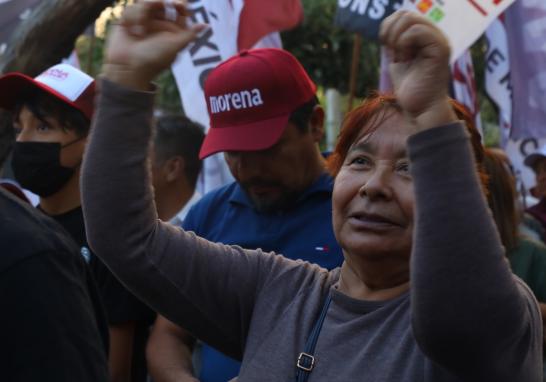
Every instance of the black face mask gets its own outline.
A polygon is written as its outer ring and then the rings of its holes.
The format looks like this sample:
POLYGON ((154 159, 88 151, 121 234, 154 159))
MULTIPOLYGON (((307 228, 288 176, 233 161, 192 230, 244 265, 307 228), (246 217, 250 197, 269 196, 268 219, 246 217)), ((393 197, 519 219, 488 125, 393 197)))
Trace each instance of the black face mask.
POLYGON ((15 142, 12 161, 12 166, 15 178, 23 188, 27 189, 41 197, 47 197, 53 195, 63 187, 74 174, 76 168, 71 168, 65 167, 60 164, 60 157, 61 149, 66 147, 82 139, 79 138, 63 146, 59 143, 55 142, 15 142))

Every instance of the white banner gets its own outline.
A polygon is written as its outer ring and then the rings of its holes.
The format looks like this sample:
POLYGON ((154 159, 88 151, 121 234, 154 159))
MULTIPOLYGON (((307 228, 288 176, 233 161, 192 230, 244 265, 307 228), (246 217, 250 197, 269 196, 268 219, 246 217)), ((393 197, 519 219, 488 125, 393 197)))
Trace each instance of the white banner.
POLYGON ((510 63, 507 36, 504 22, 499 18, 494 20, 485 33, 487 41, 487 47, 485 75, 485 87, 489 96, 495 103, 499 109, 499 123, 501 135, 501 142, 503 147, 507 144, 510 134, 512 122, 512 92, 510 72, 510 63))
MULTIPOLYGON (((243 0, 224 1, 203 0, 188 1, 188 8, 191 14, 191 22, 208 24, 209 28, 202 33, 198 39, 179 54, 171 69, 176 81, 185 113, 189 118, 203 125, 207 131, 209 127, 209 119, 204 94, 204 83, 210 71, 220 63, 233 55, 237 52, 236 40, 238 32, 239 17, 243 4, 243 0)), ((197 185, 199 192, 203 194, 213 189, 228 183, 233 179, 221 153, 209 157, 204 160, 202 172, 197 185)))
POLYGON ((479 38, 492 21, 496 19, 514 0, 405 0, 403 8, 415 11, 425 16, 438 25, 438 27, 444 31, 450 42, 452 50, 451 64, 468 48, 479 38))
POLYGON ((546 137, 546 4, 546 0, 519 0, 505 12, 505 23, 510 59, 512 94, 512 124, 510 136, 515 139, 524 139, 529 137, 542 138, 546 137))
MULTIPOLYGON (((208 29, 202 33, 198 39, 179 54, 171 69, 175 78, 180 93, 184 111, 189 118, 203 125, 208 131, 209 125, 209 119, 204 94, 204 83, 209 73, 220 63, 237 53, 237 40, 239 25, 239 17, 244 4, 243 0, 220 1, 214 0, 194 0, 188 2, 188 8, 191 14, 191 22, 196 23, 204 23, 209 25, 208 29)), ((234 180, 224 160, 223 153, 210 156, 204 160, 202 173, 198 182, 198 190, 203 194, 234 180)), ((261 39, 255 46, 261 48, 272 47, 281 48, 282 44, 278 33, 273 33, 261 39)))

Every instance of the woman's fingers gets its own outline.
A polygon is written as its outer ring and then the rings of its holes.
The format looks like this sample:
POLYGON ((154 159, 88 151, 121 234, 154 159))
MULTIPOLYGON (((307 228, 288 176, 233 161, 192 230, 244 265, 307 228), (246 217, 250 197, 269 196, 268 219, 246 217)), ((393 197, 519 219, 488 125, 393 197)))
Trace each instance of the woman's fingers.
POLYGON ((164 21, 165 30, 176 31, 175 27, 186 29, 186 18, 189 14, 184 1, 176 0, 144 0, 130 6, 125 9, 121 18, 120 24, 127 28, 130 34, 137 36, 141 36, 145 35, 151 31, 157 30, 157 21, 164 21))
POLYGON ((425 18, 415 13, 406 11, 399 11, 387 18, 381 26, 380 35, 381 42, 392 52, 394 62, 402 62, 414 59, 416 54, 445 54, 449 55, 449 44, 444 36, 435 25, 425 18))

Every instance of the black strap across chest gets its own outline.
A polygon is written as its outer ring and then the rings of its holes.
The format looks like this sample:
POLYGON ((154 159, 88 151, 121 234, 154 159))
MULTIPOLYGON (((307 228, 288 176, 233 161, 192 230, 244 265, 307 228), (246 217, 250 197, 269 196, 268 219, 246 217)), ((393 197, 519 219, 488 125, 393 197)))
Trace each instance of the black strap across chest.
POLYGON ((309 375, 315 366, 316 360, 313 355, 327 312, 332 299, 330 292, 328 294, 322 308, 320 315, 315 323, 305 346, 304 351, 299 353, 296 364, 296 382, 306 382, 309 377, 309 375))

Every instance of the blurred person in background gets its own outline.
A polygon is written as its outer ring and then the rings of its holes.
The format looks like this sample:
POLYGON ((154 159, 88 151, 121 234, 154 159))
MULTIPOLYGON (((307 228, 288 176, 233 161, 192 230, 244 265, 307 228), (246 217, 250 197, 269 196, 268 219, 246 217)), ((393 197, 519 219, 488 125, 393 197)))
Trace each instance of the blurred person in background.
MULTIPOLYGON (((527 209, 527 212, 539 221, 544 229, 546 230, 546 144, 525 158, 524 164, 532 169, 535 175, 535 185, 531 190, 533 196, 539 200, 538 204, 532 206, 527 209)), ((546 237, 543 236, 541 240, 546 241, 546 237)))
MULTIPOLYGON (((542 316, 543 326, 546 321, 546 247, 542 242, 536 241, 520 233, 519 228, 521 221, 517 206, 518 202, 517 193, 515 187, 515 179, 510 169, 511 165, 509 160, 505 153, 497 149, 485 149, 485 156, 484 167, 488 177, 488 202, 500 235, 501 241, 506 250, 506 255, 510 263, 513 272, 529 285, 538 301, 542 316)), ((544 332, 546 335, 546 325, 544 332)))
POLYGON ((205 136, 203 127, 182 115, 164 115, 156 118, 153 145, 150 159, 152 172, 152 183, 154 190, 154 196, 159 218, 164 221, 169 221, 173 224, 181 226, 189 209, 200 199, 200 194, 196 189, 196 185, 202 166, 202 162, 198 155, 205 136))
MULTIPOLYGON (((202 126, 181 115, 164 115, 156 118, 152 150, 150 157, 154 198, 159 219, 181 227, 189 210, 200 199, 200 195, 196 188, 197 180, 202 167, 202 162, 198 155, 205 136, 202 126)), ((166 363, 173 358, 175 363, 171 368, 177 370, 181 368, 191 376, 192 372, 191 353, 194 347, 194 339, 162 316, 158 316, 153 326, 147 346, 147 361, 150 375, 154 377, 154 382, 161 382, 163 374, 167 373, 164 369, 166 363)), ((169 370, 168 373, 176 374, 169 370)))

